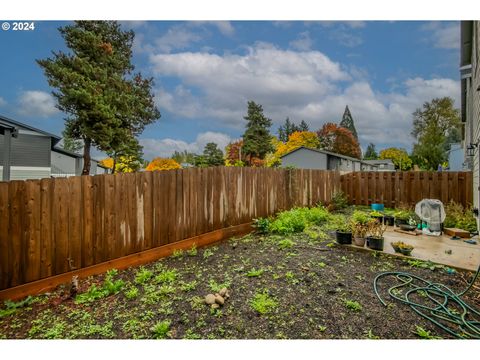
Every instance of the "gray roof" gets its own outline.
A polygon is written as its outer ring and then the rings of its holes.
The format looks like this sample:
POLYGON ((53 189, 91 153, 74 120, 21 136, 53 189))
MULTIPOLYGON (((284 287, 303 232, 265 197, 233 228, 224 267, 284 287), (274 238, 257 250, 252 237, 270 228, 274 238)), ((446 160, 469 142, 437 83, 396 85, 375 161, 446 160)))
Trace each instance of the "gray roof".
POLYGON ((16 127, 24 128, 24 129, 40 133, 41 134, 51 137, 52 141, 52 149, 61 139, 61 137, 51 133, 35 128, 31 126, 14 120, 6 117, 2 115, 0 115, 0 124, 4 125, 8 125, 16 127))
POLYGON ((388 164, 394 165, 391 159, 377 159, 375 160, 363 160, 365 163, 373 165, 388 164))
POLYGON ((282 158, 292 153, 300 150, 301 149, 305 149, 316 152, 329 155, 348 160, 362 163, 367 165, 371 165, 375 166, 375 164, 370 164, 362 160, 344 155, 328 151, 321 149, 311 148, 303 146, 301 146, 279 157, 282 158))

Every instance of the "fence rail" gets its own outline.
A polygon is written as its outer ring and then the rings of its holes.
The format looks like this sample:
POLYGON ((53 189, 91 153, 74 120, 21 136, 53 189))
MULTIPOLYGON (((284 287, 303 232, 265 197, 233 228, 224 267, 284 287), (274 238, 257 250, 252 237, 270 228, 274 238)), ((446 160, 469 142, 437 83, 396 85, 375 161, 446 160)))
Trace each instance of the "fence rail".
POLYGON ((473 181, 472 172, 421 172, 410 171, 406 172, 355 172, 346 174, 341 176, 341 190, 346 193, 350 204, 361 205, 369 205, 373 203, 382 203, 387 207, 396 207, 402 204, 413 206, 419 201, 425 198, 438 199, 445 204, 452 200, 466 206, 471 205, 473 200, 473 181))
POLYGON ((315 170, 296 170, 217 167, 202 169, 197 168, 167 171, 48 179, 23 181, 0 182, 0 290, 61 274, 182 240, 219 229, 250 222, 253 218, 267 216, 294 206, 310 206, 330 200, 332 193, 340 188, 340 176, 338 172, 315 170))

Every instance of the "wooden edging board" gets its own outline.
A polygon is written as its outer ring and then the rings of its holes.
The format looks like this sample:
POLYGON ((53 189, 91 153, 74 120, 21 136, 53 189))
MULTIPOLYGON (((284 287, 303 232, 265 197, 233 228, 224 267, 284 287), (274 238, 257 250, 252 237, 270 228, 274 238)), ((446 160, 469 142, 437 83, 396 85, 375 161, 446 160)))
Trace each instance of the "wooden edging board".
POLYGON ((73 276, 77 275, 80 278, 85 278, 89 276, 100 274, 114 268, 119 270, 148 263, 170 255, 176 250, 185 250, 189 249, 194 245, 201 247, 235 236, 247 234, 253 230, 251 222, 217 230, 170 244, 158 247, 98 264, 88 267, 39 280, 0 291, 0 300, 15 300, 23 298, 29 295, 35 295, 55 289, 58 285, 70 282, 73 276))

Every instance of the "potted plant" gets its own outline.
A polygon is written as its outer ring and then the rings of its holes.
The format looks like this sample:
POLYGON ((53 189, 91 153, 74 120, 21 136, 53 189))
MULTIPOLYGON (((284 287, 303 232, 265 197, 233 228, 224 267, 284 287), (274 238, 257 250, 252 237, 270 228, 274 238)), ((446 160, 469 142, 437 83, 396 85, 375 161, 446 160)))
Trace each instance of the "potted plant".
POLYGON ((394 249, 396 253, 400 253, 409 257, 414 247, 413 246, 400 241, 397 242, 395 242, 391 243, 391 244, 394 249))
POLYGON ((382 223, 383 221, 384 215, 380 212, 375 210, 370 213, 371 218, 375 219, 377 222, 382 223))
POLYGON ((411 216, 410 211, 404 210, 400 210, 394 213, 395 225, 397 226, 404 225, 408 225, 411 216))
POLYGON ((353 241, 355 245, 363 247, 365 244, 365 238, 367 233, 368 227, 368 223, 371 219, 368 213, 361 211, 356 210, 352 215, 351 222, 351 226, 353 237, 353 241))
POLYGON ((384 214, 384 221, 385 225, 392 226, 394 226, 394 218, 393 211, 390 209, 385 209, 384 214))
POLYGON ((336 232, 336 239, 337 243, 342 244, 351 244, 352 242, 352 233, 351 224, 345 221, 337 223, 336 232))
POLYGON ((368 223, 367 235, 366 240, 367 247, 376 250, 383 250, 384 244, 384 239, 383 235, 387 228, 388 227, 382 224, 377 221, 373 220, 368 223))

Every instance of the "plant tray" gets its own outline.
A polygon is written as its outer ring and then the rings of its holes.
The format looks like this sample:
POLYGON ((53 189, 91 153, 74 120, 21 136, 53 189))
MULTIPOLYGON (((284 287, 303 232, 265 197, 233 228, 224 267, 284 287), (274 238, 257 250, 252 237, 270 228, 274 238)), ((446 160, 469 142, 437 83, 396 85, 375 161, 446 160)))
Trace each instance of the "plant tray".
POLYGON ((446 234, 450 236, 457 236, 463 238, 469 238, 471 237, 469 232, 461 229, 455 228, 444 228, 443 230, 445 234, 446 234))
POLYGON ((406 234, 415 236, 420 235, 423 233, 420 231, 415 230, 413 231, 409 231, 395 228, 394 231, 397 232, 406 234))

